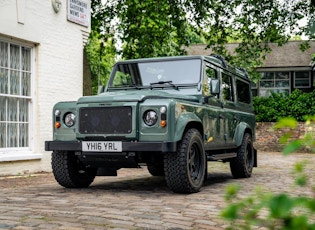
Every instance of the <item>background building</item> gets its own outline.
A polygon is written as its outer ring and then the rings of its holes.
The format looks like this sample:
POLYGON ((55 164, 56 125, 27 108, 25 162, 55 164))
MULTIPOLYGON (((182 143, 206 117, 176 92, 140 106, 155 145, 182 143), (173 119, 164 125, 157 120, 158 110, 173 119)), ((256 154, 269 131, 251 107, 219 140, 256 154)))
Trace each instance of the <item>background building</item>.
POLYGON ((44 151, 44 140, 52 140, 52 109, 54 104, 59 101, 77 100, 82 95, 83 75, 83 48, 90 31, 90 0, 56 0, 50 1, 34 0, 30 1, 22 0, 0 0, 0 7, 0 175, 30 173, 36 171, 50 171, 50 153, 44 151))
MULTIPOLYGON (((315 80, 313 70, 313 65, 311 61, 312 56, 315 52, 315 42, 310 42, 310 49, 303 52, 298 48, 302 41, 291 41, 282 46, 278 46, 275 44, 270 44, 272 51, 267 56, 262 67, 261 67, 256 70, 262 73, 262 78, 258 83, 253 86, 253 94, 260 96, 269 96, 272 91, 277 93, 284 92, 290 93, 295 89, 299 89, 306 92, 311 92, 314 88, 314 84, 315 80)), ((188 49, 188 53, 192 55, 210 55, 211 51, 205 49, 206 45, 201 44, 192 46, 188 49)), ((227 44, 227 49, 231 52, 235 49, 238 44, 237 43, 227 44)))

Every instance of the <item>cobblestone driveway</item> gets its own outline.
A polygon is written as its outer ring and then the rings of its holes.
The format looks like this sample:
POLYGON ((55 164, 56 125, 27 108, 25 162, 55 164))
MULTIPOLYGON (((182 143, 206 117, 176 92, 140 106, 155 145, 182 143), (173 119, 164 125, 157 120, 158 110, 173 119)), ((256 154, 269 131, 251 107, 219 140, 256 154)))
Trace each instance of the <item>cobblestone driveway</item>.
POLYGON ((227 225, 218 215, 221 209, 226 206, 224 199, 225 186, 238 182, 242 187, 241 196, 251 195, 257 186, 263 186, 266 190, 276 192, 288 192, 292 194, 302 194, 315 195, 310 192, 294 187, 291 173, 294 162, 307 159, 312 163, 307 166, 314 185, 314 170, 315 154, 296 154, 284 157, 279 153, 259 153, 258 160, 259 167, 254 169, 252 177, 248 179, 234 180, 231 176, 228 164, 209 162, 208 178, 200 193, 186 195, 173 193, 167 188, 163 178, 150 176, 146 169, 124 169, 118 171, 118 177, 98 177, 88 189, 66 189, 58 185, 51 174, 42 174, 20 178, 0 178, 0 229, 67 229, 71 230, 86 229, 224 229, 227 225))

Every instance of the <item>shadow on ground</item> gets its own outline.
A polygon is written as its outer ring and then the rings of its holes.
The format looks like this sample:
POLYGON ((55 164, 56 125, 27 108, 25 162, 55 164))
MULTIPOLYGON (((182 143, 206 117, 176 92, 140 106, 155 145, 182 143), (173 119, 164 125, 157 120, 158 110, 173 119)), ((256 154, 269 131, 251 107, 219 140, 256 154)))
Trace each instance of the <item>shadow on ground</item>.
MULTIPOLYGON (((98 178, 98 180, 91 185, 88 189, 97 190, 109 190, 119 192, 128 190, 129 192, 133 191, 138 192, 148 192, 146 191, 155 192, 171 192, 167 186, 164 177, 144 176, 146 177, 142 177, 133 179, 119 179, 119 181, 102 182, 102 178, 98 178)), ((223 184, 232 179, 232 176, 228 173, 208 173, 207 179, 204 183, 203 188, 219 184, 223 184)))

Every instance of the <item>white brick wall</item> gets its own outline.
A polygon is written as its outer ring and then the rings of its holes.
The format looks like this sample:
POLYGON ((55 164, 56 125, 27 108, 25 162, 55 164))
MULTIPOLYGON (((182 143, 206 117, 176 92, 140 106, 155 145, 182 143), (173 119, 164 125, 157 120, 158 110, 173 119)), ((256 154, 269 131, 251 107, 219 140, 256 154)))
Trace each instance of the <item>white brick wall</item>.
MULTIPOLYGON (((83 35, 91 29, 68 21, 67 18, 67 0, 61 0, 62 4, 61 10, 57 13, 54 12, 51 1, 35 0, 30 1, 24 0, 0 0, 0 37, 8 39, 13 43, 16 41, 26 44, 34 45, 35 62, 33 66, 34 72, 32 90, 34 97, 32 104, 33 125, 32 130, 34 136, 32 154, 42 154, 42 159, 33 161, 9 162, 0 162, 0 175, 39 171, 50 171, 50 153, 44 151, 44 140, 52 140, 52 109, 54 104, 59 101, 77 100, 82 95, 83 75, 83 35)), ((85 0, 89 5, 91 0, 85 0)))

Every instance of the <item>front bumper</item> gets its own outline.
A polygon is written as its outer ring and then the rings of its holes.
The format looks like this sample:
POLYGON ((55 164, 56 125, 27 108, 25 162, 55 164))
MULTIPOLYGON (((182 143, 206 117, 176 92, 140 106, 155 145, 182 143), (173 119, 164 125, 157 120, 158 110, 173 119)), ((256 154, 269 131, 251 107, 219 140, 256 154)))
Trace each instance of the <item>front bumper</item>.
MULTIPOLYGON (((171 152, 176 152, 177 144, 176 142, 122 142, 122 152, 164 152, 162 153, 171 152)), ((69 151, 82 152, 82 143, 79 141, 45 141, 45 151, 69 151)))

